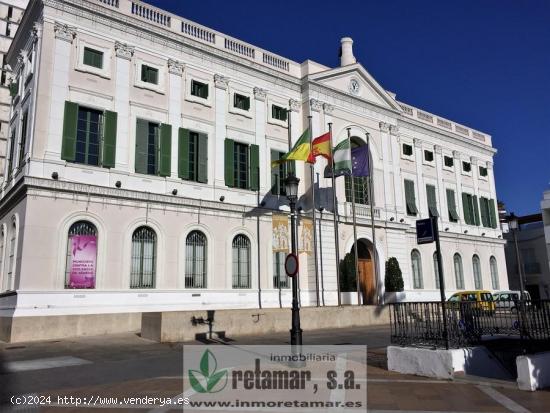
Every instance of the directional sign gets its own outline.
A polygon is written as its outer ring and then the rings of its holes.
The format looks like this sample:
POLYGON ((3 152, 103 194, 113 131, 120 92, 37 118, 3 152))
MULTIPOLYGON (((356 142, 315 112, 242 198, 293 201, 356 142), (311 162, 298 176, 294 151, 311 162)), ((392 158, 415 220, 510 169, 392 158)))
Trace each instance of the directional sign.
POLYGON ((417 244, 425 244, 434 242, 435 238, 434 237, 434 231, 432 221, 429 217, 428 219, 416 220, 417 244))
POLYGON ((299 263, 298 265, 298 259, 296 255, 292 253, 288 254, 285 260, 285 270, 287 275, 291 277, 294 277, 298 272, 299 263))

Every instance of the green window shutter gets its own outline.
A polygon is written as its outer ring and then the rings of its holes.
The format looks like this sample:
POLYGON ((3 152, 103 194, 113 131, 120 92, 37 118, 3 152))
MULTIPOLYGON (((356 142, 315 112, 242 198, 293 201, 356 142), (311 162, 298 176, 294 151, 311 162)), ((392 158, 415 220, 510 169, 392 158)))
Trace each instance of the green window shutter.
POLYGON ((208 179, 207 180, 208 174, 208 138, 206 134, 200 133, 198 135, 198 158, 197 163, 198 161, 197 181, 201 183, 207 183, 208 179))
POLYGON ((477 196, 474 195, 473 198, 473 202, 474 224, 477 226, 481 225, 480 224, 479 212, 479 208, 477 196))
POLYGON ((436 190, 435 186, 431 185, 426 185, 427 195, 428 207, 430 215, 434 217, 438 217, 439 215, 437 208, 436 191, 436 190))
POLYGON ((497 228, 497 218, 494 199, 490 199, 488 202, 489 210, 490 224, 491 228, 497 228))
POLYGON ((78 104, 67 101, 65 103, 63 127, 61 158, 67 161, 74 161, 75 157, 76 147, 77 121, 78 115, 78 104))
POLYGON ((117 127, 117 113, 110 111, 105 111, 104 117, 105 121, 104 126, 103 148, 103 152, 102 167, 115 168, 116 149, 117 127))
POLYGON ((250 147, 249 178, 249 188, 254 191, 259 190, 260 181, 259 176, 259 146, 252 144, 250 147))
POLYGON ((481 217, 481 222, 484 227, 490 227, 488 212, 488 201, 485 197, 480 197, 479 201, 479 205, 481 217))
POLYGON ((465 193, 462 193, 462 200, 463 206, 464 220, 466 224, 471 225, 473 224, 472 221, 471 207, 471 203, 469 194, 465 193))
POLYGON ((178 133, 178 176, 183 179, 189 179, 189 129, 179 128, 178 133))
POLYGON ((168 124, 160 124, 160 154, 159 171, 159 175, 165 177, 170 176, 171 172, 171 140, 172 126, 168 124))
POLYGON ((138 173, 147 174, 148 170, 147 166, 148 156, 148 132, 149 122, 141 119, 137 119, 136 126, 136 141, 135 164, 135 172, 138 173))
MULTIPOLYGON (((271 193, 274 195, 279 195, 279 181, 281 178, 279 175, 279 168, 277 165, 276 167, 270 168, 271 172, 271 193)), ((279 159, 279 151, 271 149, 271 162, 275 161, 279 159)))
POLYGON ((224 145, 225 157, 224 155, 225 169, 225 182, 226 186, 230 187, 234 187, 234 166, 233 162, 234 154, 234 141, 230 139, 225 139, 224 145))
POLYGON ((405 186, 405 195, 406 199, 407 211, 410 215, 414 215, 418 213, 418 211, 416 207, 416 203, 414 189, 414 182, 409 180, 404 180, 405 186))
POLYGON ((458 221, 459 220, 459 216, 457 211, 455 197, 454 191, 451 189, 447 189, 446 192, 447 196, 447 200, 449 215, 450 220, 458 221))

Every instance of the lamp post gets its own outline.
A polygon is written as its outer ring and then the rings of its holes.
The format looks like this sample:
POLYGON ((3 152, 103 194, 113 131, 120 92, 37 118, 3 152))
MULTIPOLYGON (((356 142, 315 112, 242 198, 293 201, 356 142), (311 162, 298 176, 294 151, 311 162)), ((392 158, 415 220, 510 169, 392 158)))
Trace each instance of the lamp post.
POLYGON ((509 226, 512 231, 514 240, 516 255, 516 260, 517 262, 520 281, 520 299, 523 299, 524 291, 524 269, 521 260, 518 243, 517 236, 517 232, 519 229, 519 222, 517 218, 514 213, 510 213, 512 214, 508 218, 509 226))
MULTIPOLYGON (((286 195, 289 201, 291 222, 291 250, 292 254, 297 255, 297 234, 296 211, 296 202, 298 198, 297 196, 300 179, 295 176, 294 173, 289 173, 285 181, 286 195)), ((298 302, 297 280, 298 274, 297 272, 292 278, 292 317, 290 335, 291 346, 302 346, 302 330, 300 327, 300 318, 298 302)))

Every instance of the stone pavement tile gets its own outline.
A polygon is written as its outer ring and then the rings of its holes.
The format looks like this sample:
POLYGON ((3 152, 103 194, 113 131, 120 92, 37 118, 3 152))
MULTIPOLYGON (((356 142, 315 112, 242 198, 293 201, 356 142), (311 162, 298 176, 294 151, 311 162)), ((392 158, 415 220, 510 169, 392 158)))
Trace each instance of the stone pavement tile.
POLYGON ((425 383, 396 382, 368 383, 368 403, 369 409, 382 410, 444 411, 479 412, 507 412, 507 410, 478 389, 471 385, 442 382, 441 384, 425 383))
POLYGON ((536 392, 523 391, 518 389, 501 388, 497 388, 498 391, 507 397, 533 413, 550 413, 550 389, 536 391, 536 392))

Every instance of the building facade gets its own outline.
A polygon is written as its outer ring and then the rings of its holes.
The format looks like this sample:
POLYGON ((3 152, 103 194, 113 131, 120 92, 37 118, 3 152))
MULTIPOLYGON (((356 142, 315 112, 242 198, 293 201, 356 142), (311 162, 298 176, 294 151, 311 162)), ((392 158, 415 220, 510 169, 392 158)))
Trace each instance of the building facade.
POLYGON ((0 57, 2 64, 0 68, 0 165, 0 177, 2 177, 4 172, 6 155, 7 139, 9 127, 11 99, 10 90, 11 67, 6 66, 7 61, 6 56, 19 25, 21 19, 29 0, 2 0, 0 3, 0 57))
MULTIPOLYGON (((136 0, 44 0, 31 3, 7 57, 19 88, 13 97, 10 115, 10 141, 0 208, 2 231, 0 243, 3 318, 196 309, 272 307, 290 306, 290 283, 284 274, 283 263, 288 246, 288 206, 283 185, 288 166, 272 169, 269 163, 279 158, 311 123, 314 137, 326 132, 332 123, 334 145, 351 136, 352 145, 365 145, 368 132, 373 174, 373 199, 369 199, 366 178, 355 178, 358 248, 362 280, 370 286, 369 304, 384 302, 384 262, 390 257, 398 258, 406 287, 401 300, 438 300, 433 244, 416 245, 415 220, 437 214, 440 219, 445 284, 449 294, 458 289, 507 289, 504 243, 497 219, 492 137, 396 100, 396 95, 385 90, 353 56, 352 39, 342 38, 341 67, 330 68, 309 60, 297 63, 136 0), (376 241, 374 251, 369 204, 373 204, 376 241)), ((297 162, 294 169, 300 179, 299 200, 300 297, 302 305, 337 305, 338 294, 331 180, 324 175, 326 161, 320 159, 311 174, 310 165, 297 162), (312 225, 311 176, 316 189, 317 225, 312 225)), ((339 254, 341 259, 354 248, 350 178, 336 178, 339 254)), ((357 302, 356 293, 342 293, 341 302, 357 302)))

